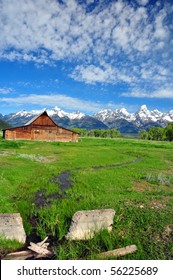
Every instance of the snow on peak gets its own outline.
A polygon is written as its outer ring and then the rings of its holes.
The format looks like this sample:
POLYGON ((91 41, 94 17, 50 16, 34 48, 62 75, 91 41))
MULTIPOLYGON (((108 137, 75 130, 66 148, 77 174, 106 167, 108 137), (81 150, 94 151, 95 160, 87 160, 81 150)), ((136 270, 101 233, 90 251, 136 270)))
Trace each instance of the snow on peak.
POLYGON ((29 113, 27 111, 23 110, 20 111, 15 114, 12 115, 20 116, 23 117, 21 116, 25 116, 29 113))
POLYGON ((143 121, 148 121, 155 122, 157 121, 157 117, 150 111, 148 109, 146 105, 142 105, 138 111, 137 110, 136 117, 142 120, 143 121))
POLYGON ((44 112, 45 110, 46 112, 46 108, 44 108, 40 110, 33 110, 29 112, 27 112, 31 115, 38 115, 44 112))
POLYGON ((47 110, 47 112, 49 116, 58 115, 60 117, 66 117, 68 114, 56 106, 54 108, 50 109, 47 110))
POLYGON ((53 116, 56 115, 60 117, 60 118, 67 117, 71 119, 80 119, 85 116, 85 114, 78 111, 76 112, 68 113, 60 109, 59 107, 55 106, 54 108, 47 110, 49 116, 53 116))
POLYGON ((155 110, 151 111, 151 115, 155 117, 157 119, 158 119, 162 118, 163 114, 164 113, 162 113, 156 109, 153 109, 155 110))
POLYGON ((145 104, 141 106, 139 110, 140 111, 148 111, 148 109, 146 105, 145 104))
POLYGON ((129 114, 125 108, 123 108, 118 111, 124 115, 129 116, 129 114))
POLYGON ((162 119, 167 122, 172 122, 173 120, 173 118, 169 117, 171 116, 165 115, 162 119))
POLYGON ((69 113, 68 116, 70 119, 80 119, 85 116, 85 114, 78 111, 77 112, 69 113))
POLYGON ((59 111, 62 110, 58 107, 56 106, 51 109, 55 111, 59 111))
POLYGON ((144 118, 152 116, 151 115, 151 113, 148 109, 146 105, 142 105, 136 113, 136 116, 139 116, 140 118, 144 118))
POLYGON ((168 115, 169 115, 173 122, 173 110, 172 110, 170 111, 169 111, 168 115))
POLYGON ((139 124, 150 122, 157 122, 163 120, 164 122, 173 120, 173 110, 166 113, 163 113, 159 111, 156 109, 152 111, 148 110, 147 106, 146 105, 142 105, 136 113, 131 113, 133 114, 128 113, 126 109, 125 108, 117 109, 116 109, 113 111, 106 109, 104 109, 95 114, 94 116, 98 119, 102 121, 106 124, 113 120, 124 119, 130 122, 131 122, 139 124))
POLYGON ((94 115, 94 117, 95 117, 101 121, 103 121, 103 122, 108 118, 113 115, 113 111, 109 109, 103 109, 101 110, 94 115))

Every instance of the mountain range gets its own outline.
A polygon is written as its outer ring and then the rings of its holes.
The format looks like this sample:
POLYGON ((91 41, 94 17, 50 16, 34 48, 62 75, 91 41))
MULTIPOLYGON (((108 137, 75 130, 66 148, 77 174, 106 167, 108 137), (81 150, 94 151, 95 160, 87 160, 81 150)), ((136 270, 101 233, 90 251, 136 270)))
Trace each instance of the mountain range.
MULTIPOLYGON (((72 128, 76 127, 80 128, 84 128, 88 130, 93 129, 102 129, 113 128, 118 129, 121 133, 126 134, 136 134, 142 129, 146 130, 152 126, 156 126, 165 127, 169 122, 173 122, 173 110, 163 113, 156 109, 151 111, 148 109, 146 105, 142 105, 137 112, 131 114, 127 112, 125 108, 113 110, 107 109, 102 110, 98 112, 92 116, 87 115, 81 112, 68 113, 62 110, 56 106, 49 110, 47 110, 48 115, 60 126, 68 128, 72 128)), ((35 110, 28 112, 24 110, 18 112, 5 115, 0 114, 0 119, 1 119, 9 123, 13 126, 18 126, 22 125, 26 123, 34 117, 42 113, 45 109, 41 110, 35 110)))

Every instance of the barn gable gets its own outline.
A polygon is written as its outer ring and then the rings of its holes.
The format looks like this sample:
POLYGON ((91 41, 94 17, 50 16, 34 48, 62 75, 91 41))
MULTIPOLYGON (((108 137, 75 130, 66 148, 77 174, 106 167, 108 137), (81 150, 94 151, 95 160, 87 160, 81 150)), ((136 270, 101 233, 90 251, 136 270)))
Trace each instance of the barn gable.
POLYGON ((51 141, 68 142, 72 141, 73 142, 77 142, 78 140, 78 133, 74 132, 71 130, 58 126, 48 115, 46 111, 44 111, 44 112, 30 120, 29 122, 22 126, 3 130, 3 136, 5 139, 12 140, 28 140, 47 141, 51 141))
POLYGON ((33 117, 30 121, 25 124, 25 126, 32 125, 41 125, 45 126, 43 125, 49 125, 47 124, 54 126, 54 125, 57 126, 57 125, 48 115, 46 111, 45 111, 38 116, 33 117))

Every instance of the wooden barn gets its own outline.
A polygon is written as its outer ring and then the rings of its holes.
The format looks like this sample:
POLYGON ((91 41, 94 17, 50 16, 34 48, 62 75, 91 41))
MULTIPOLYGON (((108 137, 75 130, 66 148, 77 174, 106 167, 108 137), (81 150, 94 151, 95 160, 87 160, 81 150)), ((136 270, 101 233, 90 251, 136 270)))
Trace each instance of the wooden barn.
POLYGON ((46 111, 45 111, 39 115, 35 117, 23 126, 16 127, 5 129, 3 131, 3 138, 9 140, 29 140, 44 141, 48 141, 69 142, 78 142, 78 133, 72 131, 68 129, 58 126, 48 115, 46 111))

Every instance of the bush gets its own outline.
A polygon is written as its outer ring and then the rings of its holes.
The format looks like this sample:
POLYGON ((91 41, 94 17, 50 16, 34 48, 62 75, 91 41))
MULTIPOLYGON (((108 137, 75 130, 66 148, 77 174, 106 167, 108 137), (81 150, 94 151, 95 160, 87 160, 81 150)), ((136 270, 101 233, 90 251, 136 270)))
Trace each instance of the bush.
POLYGON ((81 137, 92 137, 109 138, 116 138, 120 136, 120 131, 119 131, 115 129, 93 129, 88 131, 85 129, 74 128, 73 130, 72 128, 73 131, 78 132, 81 137))
POLYGON ((165 128, 157 127, 151 127, 148 131, 144 130, 141 130, 139 133, 141 139, 153 140, 160 141, 173 141, 173 123, 169 123, 165 128))

